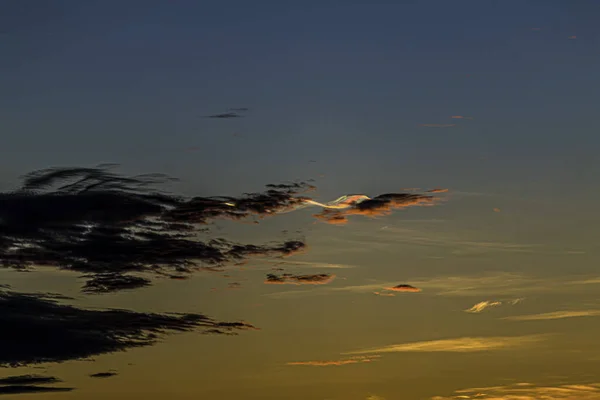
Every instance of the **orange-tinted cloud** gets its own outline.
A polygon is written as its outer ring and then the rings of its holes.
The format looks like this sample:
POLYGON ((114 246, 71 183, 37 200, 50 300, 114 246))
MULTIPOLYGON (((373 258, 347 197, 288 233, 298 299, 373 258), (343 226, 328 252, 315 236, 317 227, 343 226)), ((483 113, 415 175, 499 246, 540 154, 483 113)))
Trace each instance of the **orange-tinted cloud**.
POLYGON ((295 284, 293 285, 309 284, 316 285, 327 284, 331 282, 335 279, 336 275, 332 274, 321 274, 301 275, 285 274, 279 275, 271 274, 267 274, 267 279, 263 282, 266 284, 295 284))
POLYGON ((485 400, 499 400, 504 399, 533 400, 540 399, 557 400, 561 399, 568 400, 600 400, 600 383, 574 384, 566 384, 558 386, 537 386, 530 383, 523 382, 505 386, 481 387, 457 390, 451 396, 434 396, 432 400, 476 399, 485 400))
POLYGON ((385 288, 385 290, 397 292, 421 292, 421 289, 415 287, 410 285, 404 284, 400 284, 392 287, 385 288))
POLYGON ((493 211, 496 212, 501 212, 501 209, 499 208, 493 208, 493 211))
POLYGON ((378 196, 355 204, 350 208, 339 210, 326 209, 320 213, 315 215, 315 217, 325 222, 332 224, 344 224, 348 222, 348 216, 355 215, 359 215, 373 217, 388 215, 394 210, 401 209, 413 206, 421 206, 432 205, 438 199, 430 195, 406 193, 392 193, 378 196))
POLYGON ((349 359, 338 360, 316 361, 307 361, 293 362, 289 362, 285 365, 298 366, 321 366, 319 367, 328 366, 339 366, 352 364, 365 363, 376 361, 380 356, 374 355, 376 356, 361 356, 353 357, 349 359))
POLYGON ((444 193, 449 191, 449 189, 445 188, 437 188, 433 189, 426 191, 428 193, 444 193))
POLYGON ((575 39, 578 37, 575 35, 571 35, 573 36, 569 36, 568 39, 575 39))

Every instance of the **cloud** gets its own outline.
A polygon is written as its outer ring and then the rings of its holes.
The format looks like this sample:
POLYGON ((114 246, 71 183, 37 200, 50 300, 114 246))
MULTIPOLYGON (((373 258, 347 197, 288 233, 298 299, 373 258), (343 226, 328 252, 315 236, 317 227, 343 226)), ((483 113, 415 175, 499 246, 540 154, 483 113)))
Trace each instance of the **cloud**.
POLYGON ((426 193, 445 193, 449 191, 449 189, 445 188, 437 188, 435 189, 427 190, 426 193))
POLYGON ((479 313, 486 309, 492 307, 499 306, 503 303, 499 301, 482 301, 472 306, 472 307, 463 311, 473 313, 479 313))
POLYGON ((575 39, 578 37, 575 35, 571 35, 573 36, 569 36, 568 39, 575 39))
POLYGON ((404 284, 400 284, 395 286, 385 288, 385 290, 397 292, 421 292, 421 289, 415 287, 410 285, 404 284))
POLYGON ((548 320, 561 319, 566 318, 581 317, 600 316, 600 310, 580 310, 578 311, 575 310, 571 311, 560 311, 544 313, 527 315, 505 317, 503 319, 519 321, 525 321, 548 320))
POLYGON ((325 222, 332 224, 344 224, 348 222, 348 216, 359 215, 373 217, 388 215, 394 210, 415 206, 433 205, 436 200, 435 196, 409 193, 391 193, 381 195, 355 203, 349 208, 340 210, 326 209, 320 213, 315 215, 315 217, 325 222))
POLYGON ((292 284, 296 285, 305 284, 319 285, 323 284, 327 284, 331 282, 335 279, 336 275, 330 274, 322 274, 300 275, 295 275, 286 273, 286 274, 277 275, 275 274, 267 274, 266 280, 263 282, 266 284, 292 284))
POLYGON ((425 127, 442 128, 446 128, 455 126, 457 124, 421 124, 419 125, 425 127))
POLYGON ((379 296, 388 297, 395 297, 395 293, 381 292, 376 291, 372 293, 375 294, 379 296))
POLYGON ((316 366, 320 367, 331 366, 339 366, 352 364, 365 363, 369 363, 377 360, 381 356, 376 355, 372 356, 359 356, 346 359, 339 360, 323 361, 311 361, 289 362, 285 365, 296 366, 316 366))
POLYGON ((0 386, 0 395, 11 394, 41 393, 64 392, 68 392, 74 390, 74 388, 62 387, 46 387, 42 386, 16 385, 12 385, 10 386, 0 386))
POLYGON ((118 375, 118 373, 109 371, 107 372, 103 372, 91 374, 89 376, 92 378, 103 378, 101 379, 112 377, 118 375))
POLYGON ((8 377, 0 378, 0 385, 23 385, 44 384, 48 384, 61 382, 61 380, 55 377, 50 376, 34 375, 20 375, 18 376, 12 376, 8 377))
POLYGON ((377 395, 370 395, 365 399, 368 400, 386 400, 385 398, 377 395))
POLYGON ((238 114, 234 112, 230 112, 228 113, 215 114, 211 115, 205 116, 205 118, 227 119, 232 118, 242 118, 243 116, 238 114))
POLYGON ((435 396, 431 400, 453 400, 458 399, 499 400, 503 399, 526 400, 534 400, 539 399, 556 400, 560 399, 571 400, 600 400, 600 383, 577 384, 553 386, 537 386, 530 383, 518 383, 511 385, 463 389, 455 391, 453 395, 449 396, 435 396))
POLYGON ((364 354, 379 353, 402 352, 475 352, 496 350, 508 348, 513 348, 531 345, 541 341, 544 337, 541 335, 529 335, 527 336, 489 337, 465 337, 453 339, 434 340, 391 345, 377 348, 368 349, 349 352, 343 354, 364 354))
POLYGON ((202 241, 197 236, 203 225, 216 218, 237 220, 251 216, 266 216, 303 204, 304 199, 295 195, 309 186, 301 183, 271 185, 266 192, 226 198, 187 198, 163 193, 153 188, 156 184, 169 182, 174 179, 157 174, 124 177, 113 173, 106 165, 93 168, 54 168, 37 171, 26 175, 22 187, 14 192, 0 193, 0 265, 22 270, 34 266, 64 269, 82 273, 87 280, 82 290, 91 293, 105 293, 128 289, 136 289, 151 285, 151 277, 183 277, 203 268, 217 268, 252 257, 275 257, 288 256, 304 250, 305 245, 302 241, 290 240, 274 245, 239 244, 221 238, 202 241))
POLYGON ((152 345, 166 336, 174 333, 192 331, 215 334, 235 334, 239 331, 257 329, 246 322, 220 322, 201 314, 166 314, 146 313, 115 309, 105 310, 94 310, 75 307, 58 301, 64 297, 45 294, 32 294, 1 290, 0 298, 0 366, 17 366, 40 363, 72 360, 152 345))

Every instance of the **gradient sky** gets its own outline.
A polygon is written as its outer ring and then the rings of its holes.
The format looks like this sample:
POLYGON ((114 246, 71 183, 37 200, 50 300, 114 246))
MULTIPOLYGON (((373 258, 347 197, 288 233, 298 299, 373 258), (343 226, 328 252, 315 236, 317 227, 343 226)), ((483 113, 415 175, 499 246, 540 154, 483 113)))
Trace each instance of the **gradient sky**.
MULTIPOLYGON (((118 163, 124 173, 161 172, 182 179, 168 188, 189 196, 233 195, 261 191, 266 184, 315 178, 313 198, 324 203, 345 194, 379 195, 409 188, 449 188, 434 207, 411 207, 376 219, 353 215, 345 226, 317 222, 306 209, 263 220, 259 225, 218 222, 216 235, 246 242, 263 242, 302 235, 310 250, 287 259, 286 272, 297 274, 334 273, 337 279, 326 285, 265 285, 274 260, 252 260, 244 270, 232 265, 229 277, 203 272, 186 281, 163 281, 149 288, 105 296, 82 296, 77 275, 46 270, 29 274, 0 270, 1 281, 21 291, 54 291, 77 296, 79 305, 153 311, 203 312, 222 320, 246 320, 262 329, 233 336, 173 335, 156 346, 96 357, 93 363, 82 361, 46 365, 47 370, 78 389, 70 393, 21 395, 22 400, 39 398, 92 399, 164 399, 417 400, 486 393, 487 398, 509 399, 515 395, 564 399, 600 399, 600 370, 598 277, 598 213, 600 69, 600 2, 593 0, 440 0, 380 2, 326 1, 318 2, 178 1, 8 0, 0 2, 0 191, 14 189, 23 173, 51 166, 91 166, 106 162, 118 163), (241 107, 249 108, 242 118, 221 119, 203 118, 241 107), (383 288, 406 283, 422 289, 420 293, 397 293, 383 288), (107 379, 90 379, 87 374, 115 369, 120 375, 107 379), (351 360, 344 365, 287 365, 292 362, 321 362, 351 360), (483 301, 501 302, 474 313, 464 311, 483 301), (240 289, 226 289, 229 282, 240 282, 240 289), (351 358, 366 350, 370 359, 351 358), (493 387, 463 393, 456 390, 493 387)), ((36 373, 32 368, 0 369, 2 376, 36 373)))

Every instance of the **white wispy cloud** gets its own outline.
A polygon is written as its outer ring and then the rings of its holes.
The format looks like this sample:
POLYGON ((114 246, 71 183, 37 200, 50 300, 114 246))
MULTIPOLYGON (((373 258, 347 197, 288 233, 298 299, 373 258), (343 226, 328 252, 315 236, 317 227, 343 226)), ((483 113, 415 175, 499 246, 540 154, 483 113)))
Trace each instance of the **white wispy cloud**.
POLYGON ((519 383, 511 385, 504 386, 482 387, 457 390, 451 396, 438 396, 432 397, 432 400, 446 400, 467 399, 490 400, 536 400, 540 399, 553 400, 600 400, 600 383, 577 384, 553 386, 537 386, 530 383, 519 383))
POLYGON ((487 308, 492 307, 499 306, 503 303, 499 301, 483 301, 474 305, 470 308, 463 311, 465 311, 471 313, 479 313, 486 309, 487 308))
POLYGON ((495 350, 526 346, 537 343, 545 339, 547 335, 527 335, 523 336, 509 336, 487 337, 464 337, 458 338, 404 343, 343 353, 346 354, 367 354, 380 353, 403 352, 475 352, 495 350))
POLYGON ((574 310, 570 311, 559 311, 544 313, 527 315, 513 316, 503 318, 503 319, 519 321, 550 320, 568 318, 579 317, 583 317, 600 316, 600 310, 574 310))

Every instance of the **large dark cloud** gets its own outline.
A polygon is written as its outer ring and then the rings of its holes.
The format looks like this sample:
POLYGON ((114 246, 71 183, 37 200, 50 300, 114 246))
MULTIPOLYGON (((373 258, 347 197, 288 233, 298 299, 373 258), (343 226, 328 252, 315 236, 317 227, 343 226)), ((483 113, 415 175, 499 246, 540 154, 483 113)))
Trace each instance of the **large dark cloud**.
POLYGON ((125 178, 110 171, 107 165, 94 168, 57 168, 42 170, 26 175, 22 187, 14 192, 0 193, 0 266, 24 269, 34 265, 66 269, 83 273, 88 280, 84 287, 84 291, 102 293, 125 289, 133 289, 151 285, 150 278, 139 274, 180 278, 196 270, 208 267, 215 268, 253 256, 287 256, 304 249, 304 242, 295 241, 266 245, 237 244, 224 239, 200 240, 198 234, 201 225, 218 218, 238 220, 249 216, 265 216, 292 209, 304 201, 298 193, 311 187, 300 183, 271 185, 266 192, 249 194, 239 197, 195 197, 190 199, 157 191, 153 186, 173 180, 158 173, 125 178))
POLYGON ((221 322, 200 314, 167 314, 145 313, 117 309, 103 310, 93 310, 80 308, 57 301, 55 296, 43 294, 26 294, 0 289, 0 366, 16 366, 48 362, 59 362, 90 357, 154 344, 166 335, 179 332, 194 331, 217 334, 235 334, 241 330, 257 329, 244 322, 221 322))

